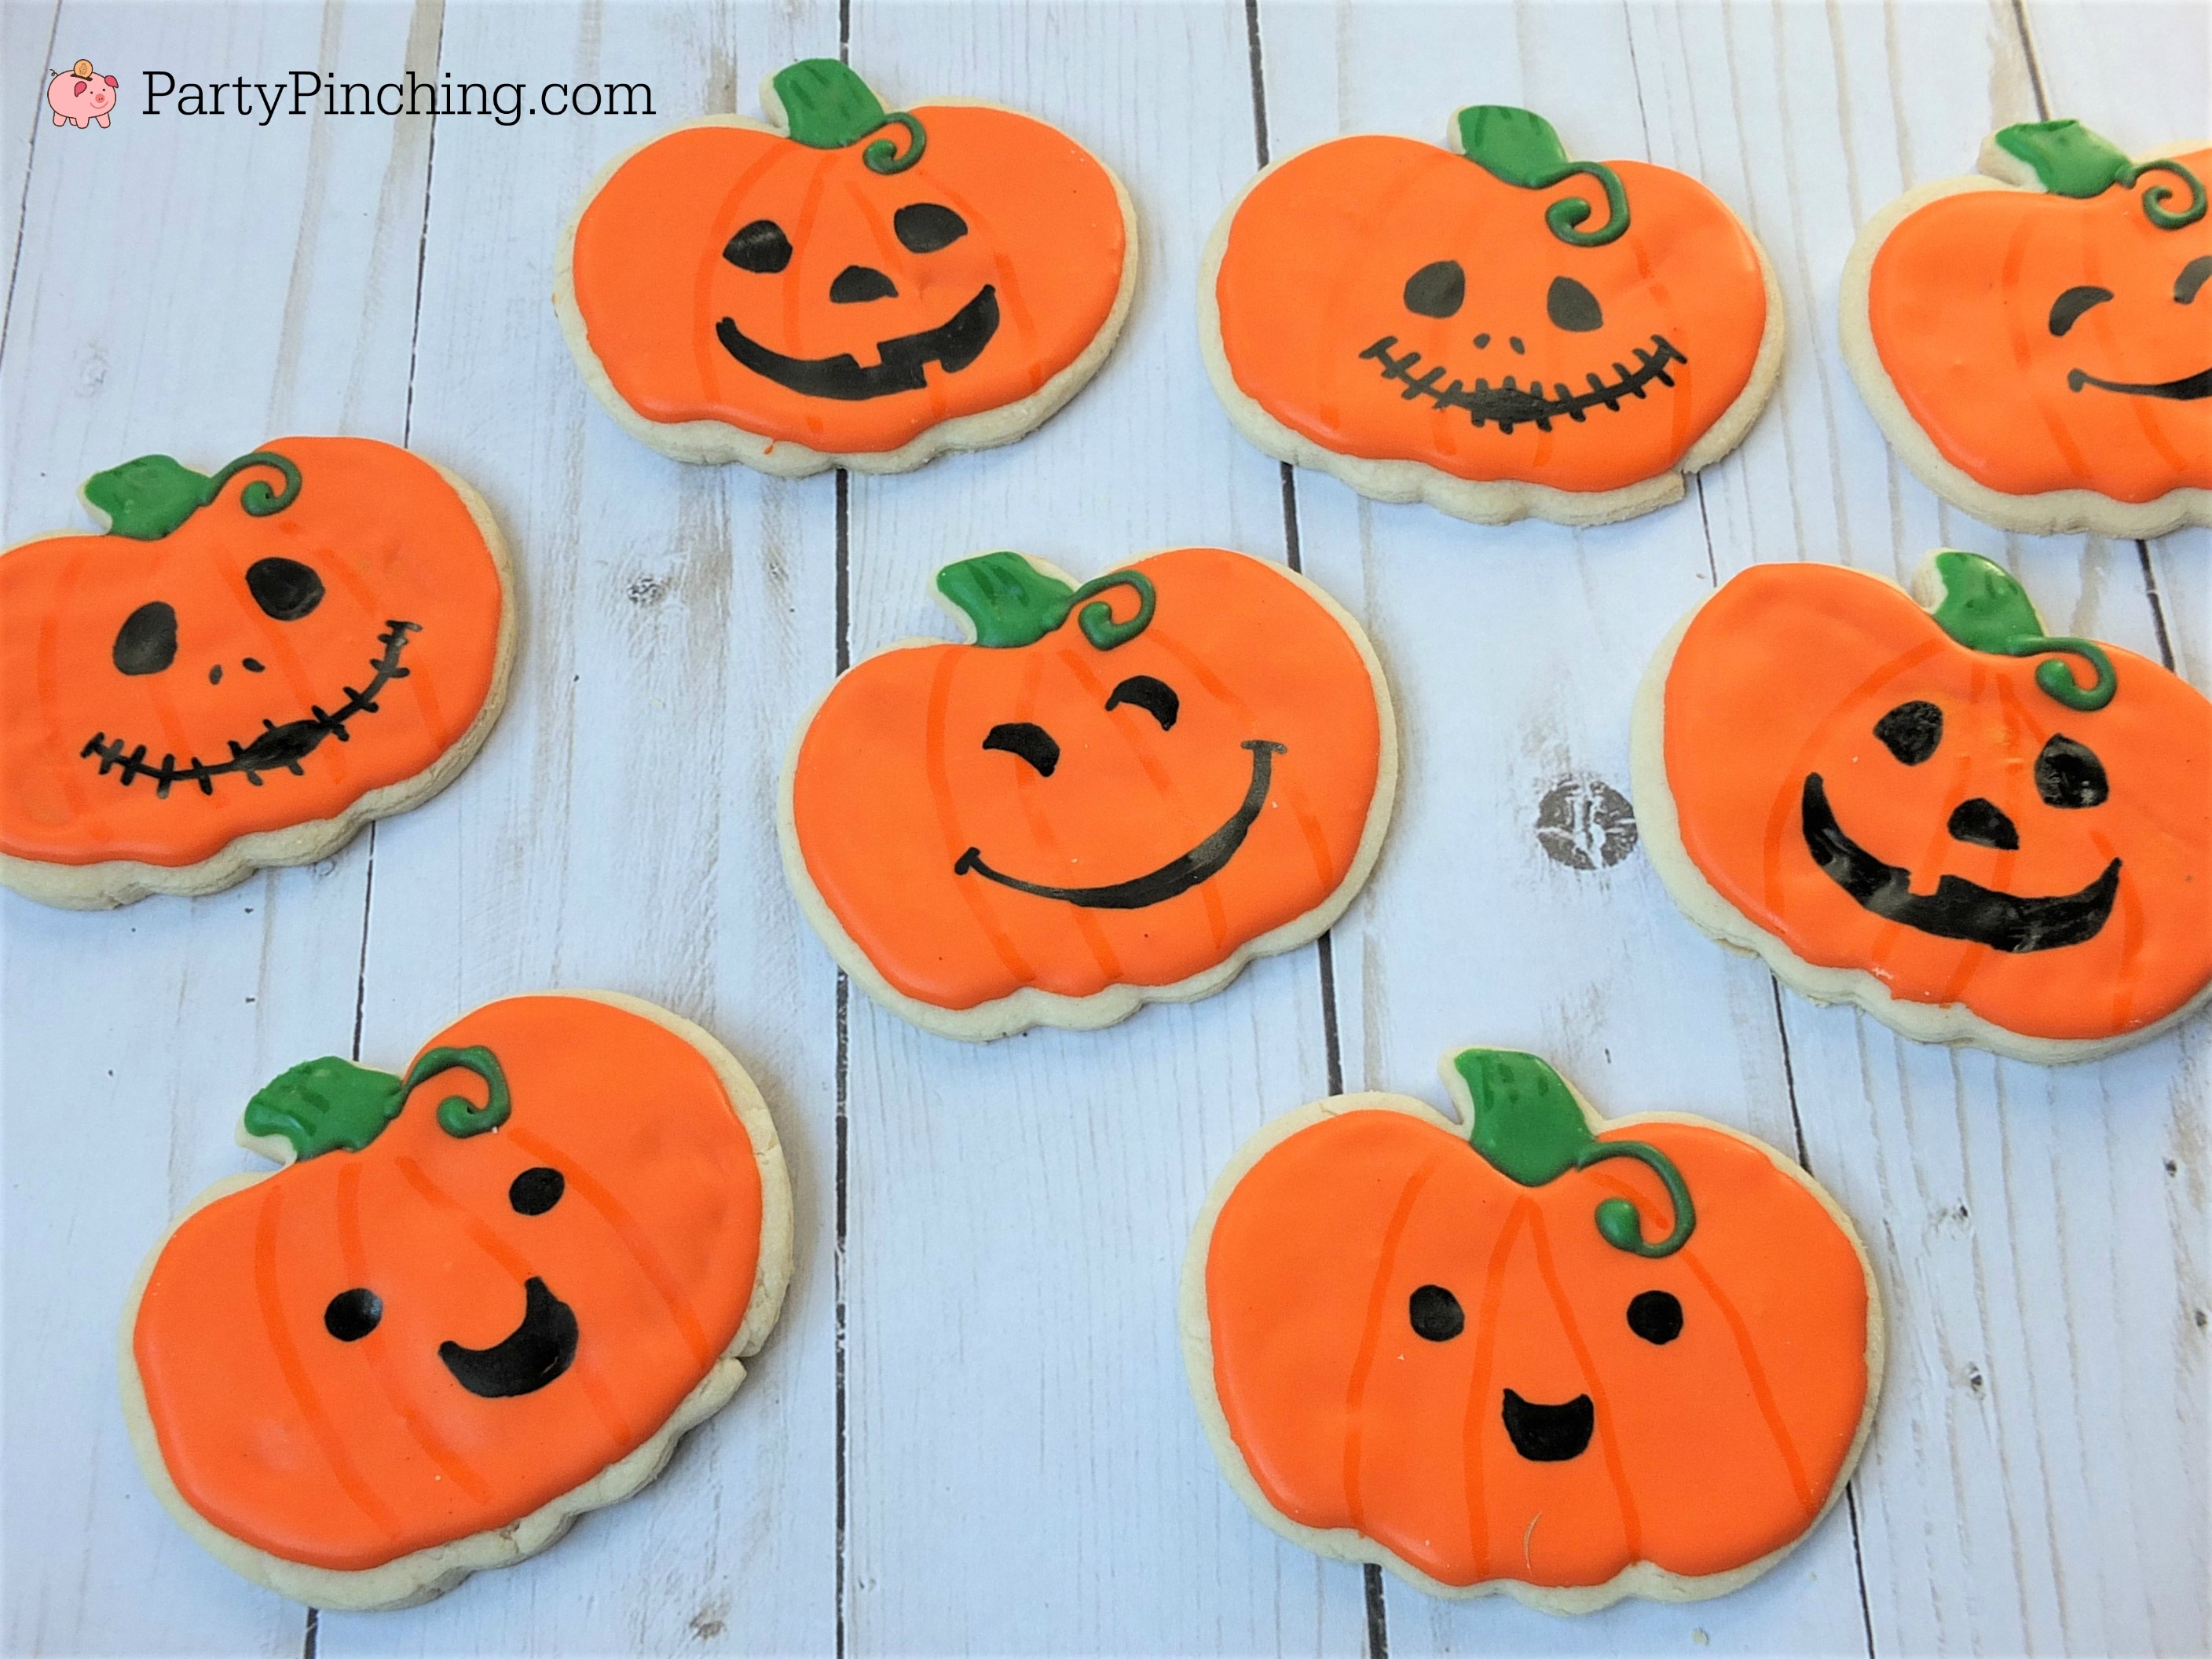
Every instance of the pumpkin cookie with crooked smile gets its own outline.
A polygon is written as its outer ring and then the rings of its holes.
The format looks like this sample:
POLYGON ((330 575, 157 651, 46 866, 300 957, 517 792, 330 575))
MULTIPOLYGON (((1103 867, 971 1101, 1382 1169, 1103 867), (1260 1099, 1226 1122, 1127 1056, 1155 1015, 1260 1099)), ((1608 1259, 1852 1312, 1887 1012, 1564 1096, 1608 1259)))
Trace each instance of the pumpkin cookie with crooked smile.
POLYGON ((405 1606, 441 1594, 478 1569, 511 1565, 553 1543, 581 1512, 625 1498, 657 1476, 683 1432, 726 1404, 775 1321, 791 1269, 792 1204, 781 1147, 765 1104, 736 1059, 701 1028, 649 1004, 607 993, 521 996, 475 1011, 435 1037, 398 1076, 327 1058, 294 1066, 252 1098, 239 1139, 284 1167, 217 1183, 177 1223, 143 1268, 122 1323, 122 1390, 132 1443, 149 1483, 180 1525, 228 1567, 311 1606, 359 1609, 405 1606))
POLYGON ((2137 161, 2074 119, 2009 125, 1984 143, 1978 176, 1947 179, 1911 191, 1873 217, 1856 239, 1841 282, 1840 325, 1846 363, 1889 443, 1924 484, 1979 519, 2030 535, 2081 531, 2117 538, 2147 538, 2212 520, 2212 223, 2206 212, 2212 148, 2191 147, 2137 161))
POLYGON ((1459 517, 1491 524, 1531 515, 1578 525, 1628 518, 1680 498, 1686 474, 1717 461, 1740 441, 1768 397, 1782 362, 1780 294, 1762 250, 1723 202, 1686 174, 1645 163, 1575 161, 1541 116, 1503 106, 1460 110, 1446 148, 1383 134, 1334 139, 1268 167, 1229 208, 1207 246, 1200 283, 1200 337, 1213 386, 1238 430, 1272 456, 1333 474, 1362 494, 1388 501, 1422 501, 1459 517))
POLYGON ((936 592, 963 624, 969 642, 905 641, 855 666, 832 687, 796 738, 781 776, 780 826, 786 872, 807 916, 843 968, 880 1003, 928 1030, 986 1040, 1039 1023, 1086 1030, 1121 1020, 1150 1000, 1195 999, 1224 986, 1251 957, 1290 949, 1322 933, 1357 894, 1377 854, 1395 790, 1396 740, 1389 692, 1373 649, 1358 624, 1316 586, 1281 566, 1220 549, 1188 548, 1152 555, 1080 586, 1042 562, 1006 551, 964 560, 939 572, 936 592))
POLYGON ((805 60, 769 77, 761 100, 775 125, 723 116, 678 127, 617 159, 596 180, 566 234, 554 299, 568 343, 594 393, 626 430, 676 459, 745 464, 780 476, 801 476, 834 466, 884 473, 915 468, 939 453, 1010 442, 1046 420, 1087 381, 1113 347, 1135 288, 1134 210, 1115 175, 1065 133, 1018 112, 961 100, 890 112, 859 76, 835 60, 805 60))
POLYGON ((84 499, 110 526, 106 534, 62 533, 17 545, 0 556, 0 882, 48 904, 101 908, 155 893, 203 894, 229 886, 258 867, 313 862, 330 854, 368 821, 409 809, 443 788, 475 755, 503 705, 515 631, 506 548, 485 501, 453 475, 394 446, 356 438, 280 438, 206 477, 163 456, 146 456, 94 477, 84 499))
POLYGON ((2212 702, 2160 665, 2112 645, 2049 635, 2013 578, 1981 556, 1948 550, 1931 556, 1911 596, 1879 577, 1818 563, 1757 565, 1734 578, 1680 626, 1656 656, 1638 699, 1632 752, 1638 823, 1659 873, 1686 915, 1723 943, 1759 953, 1784 981, 1820 1001, 1851 1001, 1916 1040, 1971 1043, 2045 1064, 2092 1058, 2165 1031, 2212 997, 2212 702))
POLYGON ((1851 1223, 1803 1170, 1766 1145, 1703 1118, 1666 1113, 1606 1120, 1535 1055, 1476 1047, 1448 1055, 1443 1068, 1458 1122, 1407 1097, 1367 1092, 1317 1102, 1267 1125, 1216 1180, 1191 1237, 1182 1280, 1181 1324, 1187 1370, 1202 1422, 1231 1486, 1265 1525, 1317 1554, 1383 1565, 1431 1595, 1462 1597, 1501 1592, 1553 1613, 1590 1613, 1626 1596, 1692 1601, 1733 1591, 1775 1565, 1835 1504, 1865 1443, 1881 1379, 1884 1326, 1872 1271, 1851 1223))

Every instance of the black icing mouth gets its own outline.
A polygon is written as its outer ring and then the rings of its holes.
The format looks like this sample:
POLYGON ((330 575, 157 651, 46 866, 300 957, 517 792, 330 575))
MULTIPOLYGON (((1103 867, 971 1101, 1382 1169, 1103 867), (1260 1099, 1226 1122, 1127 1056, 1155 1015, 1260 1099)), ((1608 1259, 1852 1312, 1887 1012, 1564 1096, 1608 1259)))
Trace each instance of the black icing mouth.
POLYGON ((2212 367, 2194 374, 2159 383, 2122 382, 2106 380, 2078 368, 2069 370, 2067 379, 2069 390, 2078 392, 2087 385, 2113 392, 2190 402, 2212 396, 2212 367))
POLYGON ((1595 1413, 1592 1400, 1586 1393, 1559 1405, 1528 1402, 1510 1388, 1504 1390, 1502 1413, 1504 1424, 1516 1451, 1527 1461, 1543 1462, 1570 1461, 1586 1449, 1594 1432, 1595 1413))
POLYGON ((925 367, 934 360, 948 375, 969 368, 994 337, 1001 319, 994 287, 988 284, 947 321, 933 328, 878 342, 878 362, 864 368, 850 353, 817 359, 798 359, 776 352, 746 336, 729 317, 716 324, 717 337, 732 356, 744 367, 799 394, 845 401, 860 401, 926 387, 925 367))
POLYGON ((1911 892, 1909 871, 1887 864, 1853 842, 1842 830, 1829 805, 1821 775, 1812 774, 1803 786, 1801 817, 1807 846, 1814 861, 1862 907, 1877 915, 1935 936, 1971 941, 2008 953, 2025 953, 2084 943, 2098 935, 2110 915, 2119 884, 2121 860, 2115 857, 2096 879, 2073 894, 2024 897, 1997 892, 1954 875, 1942 876, 1932 896, 1911 892))
POLYGON ((1264 805, 1271 786, 1273 759, 1287 747, 1272 740, 1251 739, 1240 745, 1252 754, 1251 778, 1245 797, 1231 817, 1195 847, 1150 873, 1120 883, 1086 888, 1056 887, 1030 883, 989 868, 974 846, 963 854, 953 868, 956 876, 974 872, 1015 890, 1085 908, 1111 909, 1140 909, 1179 896, 1218 873, 1239 849, 1264 805))
POLYGON ((471 1394, 487 1399, 519 1397, 536 1392, 563 1376, 574 1360, 579 1342, 579 1325, 573 1309, 552 1293, 542 1278, 532 1277, 525 1282, 526 1310, 520 1323, 507 1337, 490 1347, 474 1351, 449 1340, 441 1344, 438 1356, 456 1381, 471 1394))
POLYGON ((370 664, 375 672, 364 689, 343 688, 348 700, 333 712, 312 706, 310 716, 279 725, 264 719, 264 730, 247 745, 229 740, 229 759, 209 764, 195 756, 180 767, 173 754, 165 755, 158 765, 147 763, 144 743, 126 755, 124 739, 97 732, 80 750, 80 757, 99 757, 100 775, 116 770, 126 787, 142 775, 155 780, 157 798, 166 799, 179 781, 196 783, 203 794, 212 795, 216 777, 241 773, 253 787, 262 787, 261 772, 283 769, 303 776, 301 763, 329 736, 349 742, 347 722, 361 715, 378 713, 377 696, 391 681, 409 677, 411 671, 399 663, 409 634, 421 629, 419 623, 388 618, 386 631, 376 637, 386 649, 370 664))
POLYGON ((1497 388, 1480 377, 1470 390, 1455 376, 1448 386, 1439 386, 1446 372, 1440 364, 1417 376, 1414 371, 1423 355, 1416 349, 1393 356, 1397 336, 1384 336, 1359 354, 1361 360, 1376 360, 1385 379, 1404 383, 1403 399, 1427 397, 1440 409, 1466 410, 1476 429, 1494 420, 1502 434, 1510 435, 1516 424, 1533 423, 1540 432, 1550 433, 1553 418, 1564 416, 1577 423, 1586 422, 1588 409, 1600 405, 1618 413, 1623 397, 1646 398, 1645 387, 1653 381, 1673 387, 1668 364, 1687 364, 1688 359, 1660 334, 1650 337, 1654 349, 1631 349, 1639 365, 1632 370, 1619 361, 1611 364, 1615 378, 1608 382, 1595 371, 1585 374, 1589 390, 1576 392, 1564 382, 1555 382, 1550 396, 1534 377, 1523 388, 1509 374, 1497 388))

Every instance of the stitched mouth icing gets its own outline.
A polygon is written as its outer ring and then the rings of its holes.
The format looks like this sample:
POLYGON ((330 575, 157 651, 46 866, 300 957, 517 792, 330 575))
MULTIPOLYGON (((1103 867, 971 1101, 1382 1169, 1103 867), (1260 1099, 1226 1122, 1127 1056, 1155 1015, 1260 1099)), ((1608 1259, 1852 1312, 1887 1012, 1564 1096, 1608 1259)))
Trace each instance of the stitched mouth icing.
POLYGON ((212 795, 216 777, 241 773, 254 787, 262 787, 261 772, 282 769, 304 776, 301 763, 329 736, 349 742, 347 723, 359 716, 378 713, 377 696, 387 684, 412 672, 399 662, 410 633, 420 631, 421 623, 388 618, 387 630, 376 637, 385 648, 380 657, 370 659, 374 673, 365 688, 343 687, 348 701, 333 712, 312 705, 310 716, 279 725, 264 719, 264 730, 247 745, 229 740, 230 758, 209 764, 195 756, 180 767, 173 754, 165 754, 159 764, 148 763, 144 743, 126 755, 123 739, 96 732, 80 751, 81 759, 99 756, 101 776, 116 770, 125 787, 143 776, 155 780, 157 798, 166 799, 179 781, 196 783, 204 795, 212 795))
POLYGON ((936 327, 878 342, 878 362, 864 368, 850 352, 817 359, 795 358, 774 350, 745 335, 730 317, 721 319, 715 328, 718 339, 738 363, 798 393, 844 401, 859 401, 926 387, 926 365, 935 361, 948 375, 969 368, 995 336, 1001 318, 994 285, 987 284, 951 319, 936 327))
POLYGON ((1622 398, 1645 398, 1645 387, 1655 381, 1671 388, 1675 383, 1668 371, 1669 364, 1687 364, 1689 359, 1662 335, 1651 336, 1652 349, 1631 348, 1639 365, 1632 369, 1617 361, 1611 365, 1615 378, 1609 382, 1595 372, 1585 374, 1589 390, 1577 392, 1559 380, 1547 396, 1540 380, 1533 377, 1527 386, 1519 386, 1510 374, 1498 387, 1480 376, 1471 390, 1457 377, 1440 386, 1447 371, 1439 363, 1418 376, 1415 371, 1424 355, 1417 349, 1393 355, 1398 337, 1387 334, 1360 352, 1359 359, 1376 361, 1384 379, 1404 384, 1403 399, 1427 397, 1441 410, 1465 410, 1477 429, 1495 420, 1502 434, 1510 435, 1516 424, 1531 423, 1548 434, 1553 419, 1563 416, 1580 424, 1587 420, 1586 410, 1599 405, 1618 413, 1622 398))

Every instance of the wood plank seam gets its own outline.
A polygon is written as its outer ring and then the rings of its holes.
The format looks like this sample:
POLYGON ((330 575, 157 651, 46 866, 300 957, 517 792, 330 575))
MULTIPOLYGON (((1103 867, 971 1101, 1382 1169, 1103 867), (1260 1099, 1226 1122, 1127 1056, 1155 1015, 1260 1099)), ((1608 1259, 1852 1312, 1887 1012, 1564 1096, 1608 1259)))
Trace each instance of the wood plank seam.
MULTIPOLYGON (((841 967, 836 973, 834 1112, 834 1242, 833 1245, 835 1496, 834 1499, 834 1659, 846 1659, 848 1637, 848 1558, 849 1477, 848 1246, 849 1229, 849 978, 841 967)), ((850 571, 850 477, 843 467, 834 473, 834 670, 841 677, 851 665, 850 571)), ((852 0, 838 0, 838 58, 849 66, 852 29, 852 0)))
MULTIPOLYGON (((0 303, 0 362, 4 362, 15 289, 22 254, 22 245, 32 183, 36 169, 39 139, 44 129, 48 108, 43 95, 33 102, 33 127, 27 149, 22 188, 19 199, 15 241, 11 257, 7 294, 4 303, 0 303)), ((58 33, 60 0, 56 0, 46 55, 50 63, 58 33)))

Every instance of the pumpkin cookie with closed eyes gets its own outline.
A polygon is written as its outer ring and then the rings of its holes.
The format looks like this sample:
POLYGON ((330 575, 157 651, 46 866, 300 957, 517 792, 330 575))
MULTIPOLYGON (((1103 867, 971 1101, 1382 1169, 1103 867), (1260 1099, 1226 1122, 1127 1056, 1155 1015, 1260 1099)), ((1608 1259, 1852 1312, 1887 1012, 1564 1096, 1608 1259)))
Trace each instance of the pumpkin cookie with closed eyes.
POLYGON ((945 1036, 985 1041, 1038 1024, 1089 1030, 1124 1018, 1148 1000, 1188 1000, 1220 989, 1254 957, 1291 949, 1328 929, 1367 879, 1395 799, 1398 753, 1390 694, 1373 649, 1358 624, 1317 586, 1280 565, 1218 548, 1186 548, 1152 554, 1079 586, 1048 564, 1007 551, 960 561, 937 574, 936 593, 964 625, 966 643, 909 640, 857 665, 832 686, 797 735, 782 772, 779 821, 786 873, 809 920, 854 981, 901 1017, 945 1036))
POLYGON ((1885 1328, 1872 1269, 1850 1220, 1802 1168, 1765 1144, 1704 1118, 1669 1113, 1601 1118, 1540 1058, 1478 1047, 1448 1055, 1443 1069, 1458 1122, 1411 1097, 1372 1092, 1322 1100, 1266 1125, 1215 1182, 1188 1243, 1180 1299, 1182 1349, 1202 1423, 1229 1483, 1261 1522, 1317 1554, 1382 1565, 1432 1595, 1503 1594, 1554 1613, 1590 1613, 1626 1596, 1692 1601, 1731 1592, 1777 1565, 1837 1504, 1867 1439, 1881 1380, 1885 1328))
POLYGON ((2137 161, 2072 118, 2008 125, 1984 141, 1978 173, 1915 188, 1874 216, 1856 240, 1841 281, 1839 321, 1845 362, 1887 441, 1923 483, 1984 521, 2029 535, 2080 531, 2116 538, 2147 538, 2212 520, 2212 222, 2206 211, 2212 148, 2195 145, 2137 161))
POLYGON ((333 852, 369 821, 410 809, 445 787, 472 759, 503 707, 516 630, 507 549, 487 504, 466 483, 405 450, 369 439, 293 437, 273 440, 208 477, 155 454, 94 476, 82 492, 106 533, 60 533, 18 544, 0 556, 0 882, 40 902, 73 908, 112 907, 155 893, 205 894, 232 885, 258 867, 314 862, 333 852))
POLYGON ((1759 954, 1784 981, 1820 1001, 1850 1001, 1917 1041, 1967 1043, 2045 1064, 2094 1058, 2166 1031, 2212 998, 2212 701, 2160 664, 2112 645, 2047 634, 2021 585, 1980 555, 1944 550, 1926 562, 1912 593, 1858 570, 1809 562, 1757 565, 1737 574, 1679 626, 1652 659, 1636 705, 1632 754, 1638 823, 1661 878, 1691 921, 1723 943, 1759 954))
POLYGON ((792 1267, 792 1200, 776 1130, 754 1085, 730 1053, 701 1028, 651 1004, 609 993, 520 996, 478 1009, 441 1032, 397 1076, 328 1058, 292 1067, 251 1099, 239 1139, 283 1167, 217 1183, 177 1222, 143 1267, 121 1325, 121 1382, 131 1443, 149 1485, 175 1519, 221 1562, 258 1583, 314 1607, 371 1610, 425 1601, 481 1569, 512 1565, 552 1544, 581 1512, 627 1498, 660 1473, 681 1435, 727 1403, 776 1320, 792 1267))
POLYGON ((889 112, 860 76, 835 59, 795 63, 764 82, 761 100, 774 125, 732 116, 708 118, 673 130, 621 156, 596 179, 565 234, 553 298, 568 342, 593 392, 625 430, 675 459, 744 464, 787 477, 839 467, 878 473, 911 470, 942 453, 1008 443, 1048 418, 1093 375, 1114 345, 1135 289, 1134 210, 1117 177, 1065 132, 1021 112, 959 99, 889 112))
POLYGON ((1203 258, 1199 297, 1200 341, 1214 389, 1239 432, 1275 458, 1328 472, 1371 498, 1426 503, 1473 522, 1500 523, 1529 515, 1581 526, 1632 517, 1680 498, 1686 474, 1715 462, 1739 444, 1771 393, 1782 362, 1783 312, 1778 287, 1759 245, 1720 198, 1687 174, 1645 162, 1573 161, 1544 118, 1517 107, 1475 106, 1457 112, 1446 148, 1389 134, 1341 137, 1273 163, 1250 183, 1217 225, 1203 258))

